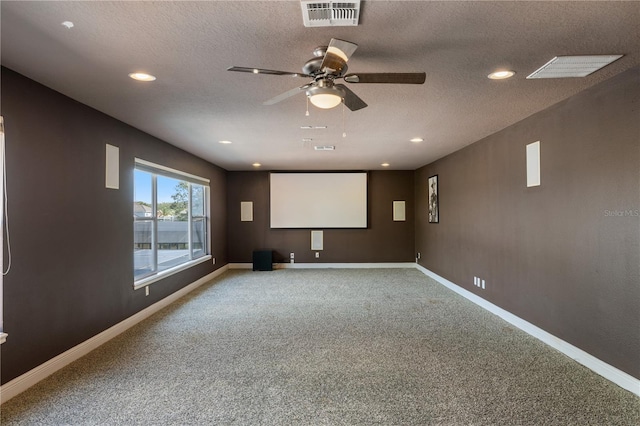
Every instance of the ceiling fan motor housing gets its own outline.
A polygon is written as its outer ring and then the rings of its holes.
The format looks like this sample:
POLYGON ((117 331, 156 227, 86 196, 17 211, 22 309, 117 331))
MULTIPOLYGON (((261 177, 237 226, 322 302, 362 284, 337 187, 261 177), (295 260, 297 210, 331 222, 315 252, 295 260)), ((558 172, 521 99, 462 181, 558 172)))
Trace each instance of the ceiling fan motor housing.
POLYGON ((314 76, 320 72, 321 70, 321 66, 323 59, 323 57, 315 57, 311 59, 310 59, 306 62, 302 68, 303 73, 309 75, 314 76))
POLYGON ((346 62, 340 59, 338 61, 340 65, 340 72, 332 72, 328 71, 321 66, 325 63, 325 59, 328 50, 328 46, 319 46, 314 49, 313 54, 315 56, 307 61, 302 68, 304 74, 316 77, 321 74, 333 75, 336 77, 342 77, 348 68, 346 62))

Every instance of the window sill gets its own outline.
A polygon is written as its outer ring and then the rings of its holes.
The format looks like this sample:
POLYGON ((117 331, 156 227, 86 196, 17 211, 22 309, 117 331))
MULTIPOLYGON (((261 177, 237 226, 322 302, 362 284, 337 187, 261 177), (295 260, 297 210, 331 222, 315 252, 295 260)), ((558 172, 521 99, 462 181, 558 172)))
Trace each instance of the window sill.
POLYGON ((212 255, 206 255, 206 256, 196 259, 166 270, 159 273, 139 280, 134 282, 134 290, 136 290, 147 286, 155 282, 163 279, 196 265, 207 261, 212 259, 212 255))
POLYGON ((0 344, 4 343, 5 342, 8 335, 7 333, 0 333, 0 344))

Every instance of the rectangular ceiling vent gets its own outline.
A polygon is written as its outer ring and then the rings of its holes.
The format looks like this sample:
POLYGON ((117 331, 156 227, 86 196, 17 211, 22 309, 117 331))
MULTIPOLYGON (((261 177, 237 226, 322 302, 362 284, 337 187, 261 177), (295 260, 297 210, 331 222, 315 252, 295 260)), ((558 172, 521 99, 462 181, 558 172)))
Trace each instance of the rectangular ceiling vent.
POLYGON ((335 146, 326 145, 324 146, 314 146, 314 150, 319 151, 333 151, 335 150, 335 146))
POLYGON ((528 76, 527 79, 548 78, 558 78, 585 77, 622 57, 623 55, 590 55, 588 56, 561 56, 555 57, 540 68, 528 76))
POLYGON ((304 26, 309 27, 353 26, 358 26, 360 7, 360 0, 354 0, 347 2, 324 1, 324 2, 301 0, 301 4, 304 26))

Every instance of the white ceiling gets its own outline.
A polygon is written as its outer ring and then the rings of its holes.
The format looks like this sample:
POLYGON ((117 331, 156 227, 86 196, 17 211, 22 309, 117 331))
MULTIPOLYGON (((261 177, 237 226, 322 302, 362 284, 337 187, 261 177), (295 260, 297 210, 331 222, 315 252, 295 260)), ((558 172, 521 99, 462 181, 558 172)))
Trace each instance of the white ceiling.
POLYGON ((321 170, 382 169, 381 163, 388 162, 391 169, 415 169, 489 135, 620 72, 640 64, 640 2, 407 1, 364 1, 358 27, 305 28, 299 1, 53 2, 1 1, 1 64, 94 108, 229 170, 251 170, 253 162, 261 162, 263 170, 321 170), (298 72, 317 46, 328 44, 334 36, 360 45, 349 61, 349 72, 427 72, 425 85, 345 84, 370 106, 354 113, 341 107, 326 111, 310 106, 310 117, 305 117, 306 99, 302 93, 270 107, 262 102, 307 82, 304 78, 227 72, 229 66, 256 67, 298 72), (621 59, 586 78, 529 80, 525 77, 557 55, 625 54, 621 59), (486 75, 499 68, 513 69, 518 74, 506 81, 488 80, 486 75), (135 82, 126 76, 133 71, 146 71, 158 77, 154 83, 135 82), (312 145, 336 145, 336 151, 315 151, 312 145), (304 125, 328 125, 327 130, 300 130, 304 125), (76 26, 69 30, 60 23, 71 20, 76 26), (413 137, 424 137, 422 144, 408 142, 413 137), (217 143, 220 139, 234 142, 228 146, 217 143))

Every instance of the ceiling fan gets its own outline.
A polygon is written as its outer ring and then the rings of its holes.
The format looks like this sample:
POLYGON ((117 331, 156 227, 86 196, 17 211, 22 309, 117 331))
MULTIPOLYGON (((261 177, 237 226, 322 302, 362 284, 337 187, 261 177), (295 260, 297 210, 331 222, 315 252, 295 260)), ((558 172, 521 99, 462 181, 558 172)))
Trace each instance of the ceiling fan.
POLYGON ((382 83, 405 84, 424 84, 427 73, 356 73, 346 74, 347 68, 347 62, 358 46, 357 44, 351 42, 333 38, 327 46, 320 46, 313 51, 314 57, 305 63, 300 73, 257 68, 239 67, 233 66, 228 68, 227 71, 245 72, 257 74, 284 75, 298 77, 312 78, 311 82, 283 93, 264 102, 264 105, 272 105, 304 91, 313 105, 320 108, 327 109, 333 108, 343 102, 346 107, 353 111, 364 108, 368 105, 346 86, 335 82, 335 80, 341 79, 349 83, 382 83))

